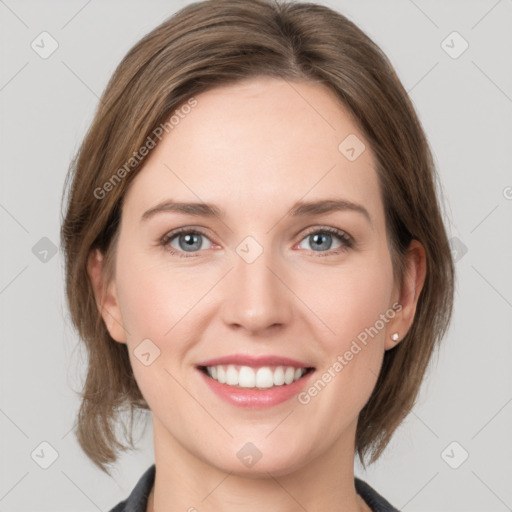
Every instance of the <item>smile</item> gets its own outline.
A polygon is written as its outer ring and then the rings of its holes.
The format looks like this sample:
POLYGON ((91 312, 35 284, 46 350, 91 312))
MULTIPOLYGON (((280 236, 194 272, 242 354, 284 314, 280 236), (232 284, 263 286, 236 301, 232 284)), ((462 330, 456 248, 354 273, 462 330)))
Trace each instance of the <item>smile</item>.
POLYGON ((196 366, 196 370, 207 388, 216 396, 236 407, 255 409, 274 407, 291 399, 302 391, 308 384, 315 372, 315 368, 308 362, 277 355, 261 355, 234 354, 201 361, 196 366))
POLYGON ((243 388, 269 389, 275 387, 289 385, 297 381, 313 368, 299 368, 292 366, 263 366, 255 368, 248 366, 230 364, 228 365, 216 365, 200 367, 208 376, 219 383, 234 387, 243 388))

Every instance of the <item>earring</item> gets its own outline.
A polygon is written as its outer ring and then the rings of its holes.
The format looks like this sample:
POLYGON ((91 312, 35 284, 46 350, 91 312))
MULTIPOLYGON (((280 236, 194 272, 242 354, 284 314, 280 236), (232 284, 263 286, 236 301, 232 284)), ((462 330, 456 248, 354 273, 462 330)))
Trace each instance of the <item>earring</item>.
POLYGON ((399 338, 399 334, 396 332, 391 335, 391 339, 396 342, 399 338))

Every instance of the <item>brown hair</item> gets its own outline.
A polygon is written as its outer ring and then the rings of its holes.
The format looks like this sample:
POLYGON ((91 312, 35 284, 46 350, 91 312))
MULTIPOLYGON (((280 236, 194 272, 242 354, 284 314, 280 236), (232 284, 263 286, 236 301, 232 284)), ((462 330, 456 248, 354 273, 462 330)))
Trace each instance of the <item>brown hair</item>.
MULTIPOLYGON (((450 325, 454 289, 454 267, 437 196, 438 178, 426 137, 409 98, 390 63, 378 46, 350 20, 325 6, 308 3, 259 0, 213 0, 189 4, 144 37, 125 55, 106 87, 91 126, 70 168, 66 179, 67 209, 60 233, 65 254, 66 289, 71 318, 88 353, 88 367, 78 418, 77 438, 83 450, 101 469, 117 460, 118 451, 129 448, 118 441, 115 429, 123 408, 133 412, 149 409, 133 376, 126 345, 113 341, 102 319, 87 272, 87 260, 92 250, 98 248, 106 257, 105 276, 111 278, 123 198, 132 179, 143 166, 144 157, 126 168, 126 162, 144 145, 147 138, 190 98, 216 86, 263 75, 298 81, 312 81, 327 85, 350 111, 376 156, 394 272, 400 283, 405 272, 403 256, 413 238, 421 242, 426 252, 426 276, 412 325, 404 339, 394 348, 385 352, 382 369, 372 395, 360 413, 356 432, 356 449, 362 464, 369 453, 371 464, 380 456, 398 425, 412 409, 432 353, 450 325), (122 177, 113 183, 114 174, 123 167, 122 177)), ((131 428, 124 435, 133 448, 131 428)))

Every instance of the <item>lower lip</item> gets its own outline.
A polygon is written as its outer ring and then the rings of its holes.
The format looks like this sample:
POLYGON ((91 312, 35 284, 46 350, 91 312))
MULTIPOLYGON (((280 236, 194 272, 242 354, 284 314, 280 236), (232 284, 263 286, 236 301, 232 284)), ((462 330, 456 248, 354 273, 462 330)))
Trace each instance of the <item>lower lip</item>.
POLYGON ((224 400, 236 406, 244 408, 266 408, 274 406, 286 401, 300 393, 307 383, 314 371, 311 371, 300 379, 288 385, 275 386, 267 389, 249 388, 244 388, 236 387, 221 383, 205 374, 202 370, 197 369, 206 383, 214 393, 224 400))

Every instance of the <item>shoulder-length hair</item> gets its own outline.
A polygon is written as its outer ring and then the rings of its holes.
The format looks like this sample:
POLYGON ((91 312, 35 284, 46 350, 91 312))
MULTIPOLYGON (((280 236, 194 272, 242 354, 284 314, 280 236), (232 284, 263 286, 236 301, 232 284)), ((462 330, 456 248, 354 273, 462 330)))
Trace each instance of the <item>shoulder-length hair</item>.
MULTIPOLYGON (((349 19, 325 6, 308 3, 262 0, 213 0, 190 3, 145 36, 122 59, 104 91, 91 126, 71 164, 66 179, 67 207, 60 231, 65 258, 66 295, 71 317, 89 357, 78 417, 77 438, 84 452, 102 469, 116 461, 119 452, 129 447, 120 442, 115 430, 123 409, 132 413, 149 408, 133 376, 126 345, 113 341, 104 325, 87 272, 88 257, 95 248, 105 255, 105 277, 111 278, 123 196, 146 160, 139 151, 153 134, 195 96, 214 87, 262 75, 293 81, 313 81, 329 87, 353 116, 376 156, 378 177, 385 210, 386 225, 395 278, 401 283, 405 271, 404 255, 412 239, 420 241, 426 252, 426 276, 412 325, 404 339, 393 349, 386 351, 376 387, 359 415, 355 448, 363 465, 368 454, 372 464, 382 453, 396 428, 412 409, 431 356, 450 325, 454 288, 454 267, 438 199, 441 189, 427 140, 411 102, 391 64, 380 48, 349 19)), ((131 424, 125 438, 133 448, 131 424)))

